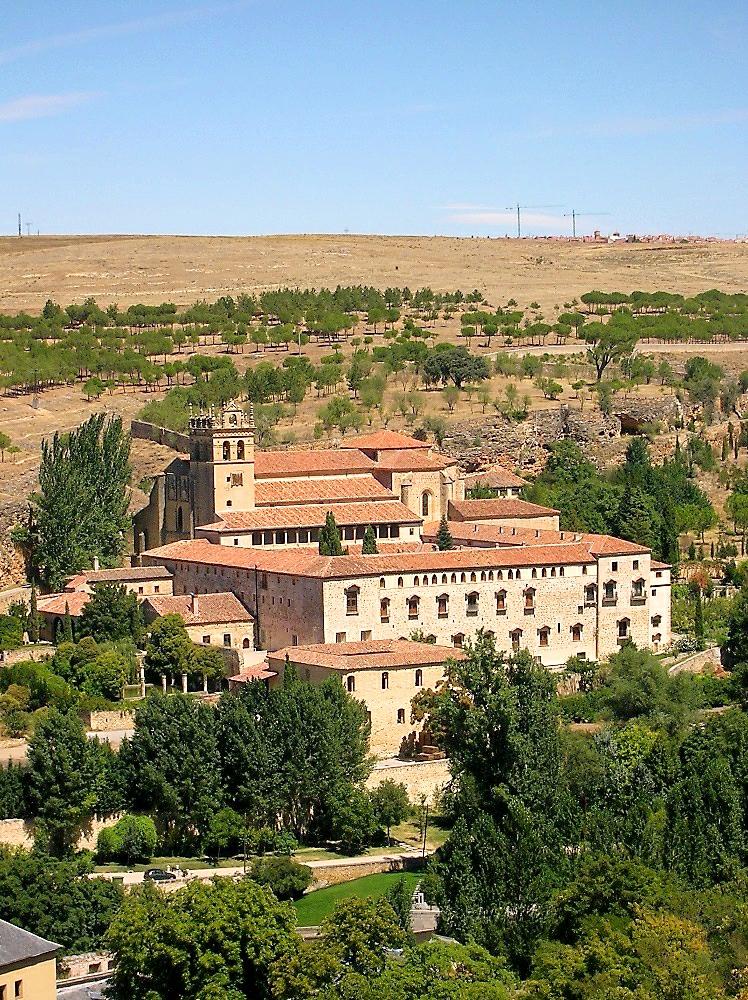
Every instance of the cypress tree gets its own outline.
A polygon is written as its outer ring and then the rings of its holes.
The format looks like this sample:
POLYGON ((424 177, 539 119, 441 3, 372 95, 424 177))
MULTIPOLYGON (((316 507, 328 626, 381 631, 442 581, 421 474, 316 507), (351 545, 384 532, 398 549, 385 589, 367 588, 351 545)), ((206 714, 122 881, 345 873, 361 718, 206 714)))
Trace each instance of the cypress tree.
POLYGON ((70 614, 68 601, 65 602, 65 612, 63 622, 62 633, 63 641, 73 643, 73 634, 72 619, 70 614))
POLYGON ((30 642, 35 644, 39 642, 39 637, 40 625, 37 607, 37 595, 35 583, 32 583, 30 602, 30 610, 28 622, 28 633, 30 642))
POLYGON ((705 649, 705 642, 704 623, 702 594, 700 585, 694 588, 694 599, 695 603, 694 616, 694 628, 697 645, 699 650, 705 649))
POLYGON ((443 515, 441 519, 437 535, 437 544, 440 551, 452 550, 454 547, 453 539, 449 530, 448 524, 445 516, 443 515))
POLYGON ((373 528, 370 524, 366 529, 364 534, 362 546, 362 554, 366 555, 371 554, 378 554, 378 549, 373 528))
POLYGON ((328 512, 326 516, 325 524, 319 532, 319 554, 327 556, 340 556, 345 554, 341 541, 340 533, 332 512, 328 512))
POLYGON ((729 456, 729 444, 727 436, 723 436, 722 442, 721 457, 722 461, 726 461, 729 456))

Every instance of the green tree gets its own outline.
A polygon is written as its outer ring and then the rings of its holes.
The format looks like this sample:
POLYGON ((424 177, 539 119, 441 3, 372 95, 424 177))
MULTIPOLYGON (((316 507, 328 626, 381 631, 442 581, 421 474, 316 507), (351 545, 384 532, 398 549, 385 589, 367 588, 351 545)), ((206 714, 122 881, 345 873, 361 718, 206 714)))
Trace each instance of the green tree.
POLYGON ((185 627, 183 619, 178 614, 168 614, 156 619, 150 627, 144 662, 146 669, 154 671, 164 679, 189 673, 192 665, 192 644, 185 627))
POLYGON ((249 872, 249 877, 259 884, 269 887, 278 899, 282 900, 299 899, 312 882, 312 871, 308 866, 298 863, 290 858, 281 855, 254 859, 249 872))
POLYGON ((148 863, 155 853, 157 841, 157 832, 153 820, 147 816, 124 815, 113 827, 104 828, 99 834, 97 842, 97 855, 100 862, 115 861, 130 866, 136 863, 148 863))
POLYGON ((347 550, 343 549, 339 530, 332 512, 327 512, 324 526, 320 529, 318 542, 320 555, 331 556, 340 556, 345 554, 347 550))
POLYGON ((387 950, 404 946, 407 940, 394 910, 386 899, 359 899, 354 897, 340 902, 330 916, 325 919, 321 929, 325 944, 338 954, 344 965, 352 971, 368 977, 380 974, 385 966, 387 950))
POLYGON ((16 531, 15 537, 24 547, 30 562, 33 577, 41 580, 52 589, 60 589, 65 576, 91 565, 97 555, 104 566, 114 565, 124 551, 129 520, 127 514, 129 499, 127 489, 130 479, 130 438, 125 432, 120 418, 96 414, 68 435, 55 434, 52 440, 43 441, 38 492, 31 495, 28 525, 16 531))
POLYGON ((378 552, 376 537, 372 526, 368 524, 364 534, 362 546, 362 554, 366 555, 377 554, 378 552))
POLYGON ((248 879, 237 882, 218 878, 209 883, 195 882, 167 895, 148 883, 130 892, 107 933, 107 941, 116 958, 115 970, 107 993, 115 1000, 198 1000, 241 1000, 246 997, 271 1000, 274 965, 299 948, 294 929, 293 907, 276 901, 270 891, 248 879))
POLYGON ((390 832, 392 826, 403 822, 410 812, 410 805, 407 788, 404 784, 395 782, 390 779, 386 779, 377 786, 371 794, 372 803, 377 820, 386 827, 388 845, 391 843, 390 832))
POLYGON ((96 586, 90 598, 83 609, 78 626, 79 637, 89 636, 99 642, 129 639, 138 644, 143 637, 143 622, 139 604, 136 595, 128 592, 124 585, 115 583, 104 583, 96 586))
POLYGON ((446 517, 446 516, 442 514, 437 535, 437 545, 439 550, 442 551, 450 550, 454 548, 453 540, 446 517))
POLYGON ((598 382, 600 382, 605 371, 611 363, 616 362, 630 355, 636 345, 638 337, 635 329, 627 324, 617 324, 613 322, 607 323, 591 323, 586 325, 581 332, 581 336, 589 345, 587 352, 587 358, 595 368, 598 382))

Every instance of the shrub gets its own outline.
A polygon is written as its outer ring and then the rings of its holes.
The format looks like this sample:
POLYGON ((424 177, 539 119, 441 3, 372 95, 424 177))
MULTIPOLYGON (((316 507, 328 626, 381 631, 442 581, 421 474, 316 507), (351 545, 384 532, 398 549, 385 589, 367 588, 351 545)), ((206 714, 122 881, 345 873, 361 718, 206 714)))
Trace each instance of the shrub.
POLYGON ((155 825, 150 817, 142 816, 124 815, 114 826, 101 831, 97 839, 97 857, 100 862, 113 861, 128 865, 140 862, 149 862, 155 851, 157 840, 157 834, 155 825))
POLYGON ((253 862, 249 873, 251 878, 260 884, 270 887, 279 900, 299 899, 312 881, 312 874, 310 868, 284 856, 274 856, 257 859, 253 862))

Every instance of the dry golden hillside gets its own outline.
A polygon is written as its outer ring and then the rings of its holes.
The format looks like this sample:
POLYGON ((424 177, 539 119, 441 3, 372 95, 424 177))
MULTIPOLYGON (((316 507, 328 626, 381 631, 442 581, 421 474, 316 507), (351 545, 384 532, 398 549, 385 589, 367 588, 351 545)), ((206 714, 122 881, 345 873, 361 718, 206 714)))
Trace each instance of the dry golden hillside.
POLYGON ((714 287, 730 292, 748 290, 748 244, 720 242, 672 244, 588 244, 539 239, 463 239, 442 237, 302 236, 228 237, 119 236, 0 238, 0 311, 39 310, 48 296, 66 304, 93 295, 101 304, 172 301, 183 306, 197 299, 291 285, 319 287, 363 283, 383 288, 389 285, 430 286, 436 290, 481 288, 493 305, 514 297, 521 305, 536 300, 547 310, 593 288, 605 290, 661 289, 688 294, 714 287))

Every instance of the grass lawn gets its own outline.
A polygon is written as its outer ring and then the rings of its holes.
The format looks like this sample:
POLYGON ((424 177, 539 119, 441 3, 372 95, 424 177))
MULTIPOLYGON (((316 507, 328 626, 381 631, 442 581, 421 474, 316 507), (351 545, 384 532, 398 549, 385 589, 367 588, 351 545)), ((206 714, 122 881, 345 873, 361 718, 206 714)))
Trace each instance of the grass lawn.
POLYGON ((365 876, 355 880, 331 886, 310 893, 294 903, 299 926, 316 926, 331 913, 338 902, 351 897, 366 898, 378 898, 385 894, 399 878, 405 878, 413 891, 420 878, 419 874, 411 872, 388 872, 365 876))
MULTIPOLYGON (((422 836, 418 819, 412 818, 399 825, 392 827, 391 834, 393 841, 398 841, 420 849, 422 845, 422 836)), ((449 829, 439 815, 430 815, 427 833, 426 848, 433 850, 442 845, 449 835, 449 829)))

